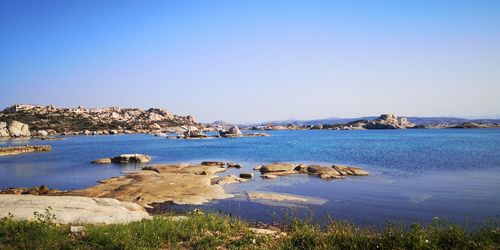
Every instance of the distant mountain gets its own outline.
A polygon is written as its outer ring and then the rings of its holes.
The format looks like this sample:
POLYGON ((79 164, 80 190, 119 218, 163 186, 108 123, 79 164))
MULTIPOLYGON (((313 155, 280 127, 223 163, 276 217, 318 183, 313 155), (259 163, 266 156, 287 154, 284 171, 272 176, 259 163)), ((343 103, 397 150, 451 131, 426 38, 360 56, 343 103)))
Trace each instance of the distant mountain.
MULTIPOLYGON (((245 124, 245 126, 259 126, 272 124, 273 125, 286 125, 290 124, 300 126, 322 125, 339 124, 343 124, 359 120, 372 120, 377 119, 378 116, 365 116, 367 117, 347 118, 343 118, 333 117, 324 119, 304 120, 292 120, 272 121, 253 124, 245 124)), ((500 124, 500 119, 470 119, 454 117, 413 117, 409 116, 411 117, 407 117, 409 121, 418 125, 429 125, 452 124, 458 124, 466 122, 471 122, 483 124, 484 123, 489 123, 500 124)))

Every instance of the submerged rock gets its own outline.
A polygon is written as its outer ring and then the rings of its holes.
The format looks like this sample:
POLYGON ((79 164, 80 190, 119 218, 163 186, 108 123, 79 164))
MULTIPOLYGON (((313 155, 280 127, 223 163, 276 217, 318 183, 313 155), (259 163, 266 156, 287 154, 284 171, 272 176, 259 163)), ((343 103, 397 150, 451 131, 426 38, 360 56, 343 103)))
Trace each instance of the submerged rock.
POLYGON ((235 176, 236 175, 230 175, 223 177, 218 180, 217 183, 217 184, 222 185, 237 183, 245 182, 249 180, 248 179, 235 176))
POLYGON ((308 204, 321 205, 327 202, 327 200, 321 198, 296 195, 279 193, 265 192, 250 192, 246 194, 248 198, 254 200, 260 200, 269 201, 271 205, 277 205, 280 203, 284 205, 288 203, 294 204, 308 204))
POLYGON ((103 159, 99 159, 91 161, 91 163, 96 164, 108 164, 112 163, 112 162, 111 158, 101 158, 103 159))

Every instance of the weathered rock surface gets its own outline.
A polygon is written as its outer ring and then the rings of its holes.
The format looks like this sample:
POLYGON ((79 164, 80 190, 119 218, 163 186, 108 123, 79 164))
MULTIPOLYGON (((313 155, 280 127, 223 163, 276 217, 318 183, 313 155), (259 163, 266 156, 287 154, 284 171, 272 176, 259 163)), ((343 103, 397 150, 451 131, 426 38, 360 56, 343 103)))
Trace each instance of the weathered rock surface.
POLYGON ((224 167, 181 164, 176 164, 172 165, 152 165, 150 169, 127 174, 127 175, 108 179, 101 181, 98 185, 86 189, 69 191, 64 194, 91 197, 99 197, 114 198, 122 201, 133 202, 137 203, 143 206, 147 206, 152 203, 172 202, 176 204, 200 204, 205 203, 213 199, 224 199, 232 196, 225 193, 221 186, 212 183, 212 179, 215 178, 214 173, 225 171, 224 167))
POLYGON ((307 169, 308 173, 312 175, 316 175, 318 176, 322 179, 338 179, 343 178, 342 174, 340 173, 335 169, 331 167, 327 167, 318 165, 310 165, 307 169))
POLYGON ((7 122, 0 122, 0 137, 30 137, 31 133, 27 124, 14 120, 12 120, 8 125, 7 122))
POLYGON ((0 137, 10 137, 10 134, 7 127, 7 123, 5 122, 0 122, 0 137))
POLYGON ((0 156, 13 155, 19 154, 36 152, 49 151, 52 149, 50 145, 46 145, 32 146, 27 145, 25 146, 17 146, 1 147, 0 150, 0 156))
POLYGON ((349 175, 366 176, 370 173, 360 168, 342 165, 333 165, 332 168, 333 168, 343 175, 349 175))
POLYGON ((260 172, 264 173, 269 172, 283 172, 292 171, 295 169, 296 165, 285 163, 273 163, 271 164, 262 166, 260 169, 260 172))
POLYGON ((14 120, 15 121, 11 121, 8 127, 8 130, 11 137, 30 137, 31 135, 28 125, 14 120))
POLYGON ((92 224, 101 223, 105 224, 120 223, 124 223, 151 218, 147 212, 140 206, 136 204, 127 202, 122 202, 115 199, 101 198, 92 198, 72 196, 58 196, 10 195, 0 195, 0 218, 11 215, 18 219, 23 219, 32 220, 36 219, 34 213, 45 214, 47 208, 49 213, 55 217, 54 222, 66 224, 92 224))

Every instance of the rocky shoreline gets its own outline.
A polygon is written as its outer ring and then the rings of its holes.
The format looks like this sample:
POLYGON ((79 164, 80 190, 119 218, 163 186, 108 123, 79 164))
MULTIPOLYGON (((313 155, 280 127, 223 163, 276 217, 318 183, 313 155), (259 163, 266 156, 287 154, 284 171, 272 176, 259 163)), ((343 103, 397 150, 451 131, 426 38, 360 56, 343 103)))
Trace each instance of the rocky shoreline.
MULTIPOLYGON (((58 108, 51 105, 46 106, 28 105, 21 104, 9 107, 0 112, 0 138, 12 138, 27 137, 48 138, 48 136, 85 135, 148 134, 165 137, 171 139, 204 139, 217 138, 262 137, 270 135, 262 132, 252 133, 242 133, 238 126, 222 122, 207 124, 198 123, 193 116, 182 116, 174 115, 164 109, 152 108, 145 110, 134 108, 121 108, 117 107, 101 108, 58 108), (216 132, 216 135, 207 135, 206 132, 216 132)), ((359 120, 346 123, 332 124, 320 124, 303 126, 291 124, 287 125, 278 125, 270 124, 259 126, 242 126, 246 130, 308 130, 312 129, 343 130, 390 129, 414 129, 437 128, 500 128, 500 124, 492 123, 477 123, 469 121, 453 124, 420 125, 413 123, 405 117, 399 117, 393 114, 383 114, 373 120, 359 120)))
MULTIPOLYGON (((225 172, 229 168, 240 169, 241 165, 234 163, 227 163, 216 161, 206 161, 199 164, 160 164, 145 166, 139 171, 129 173, 122 176, 102 180, 95 186, 83 189, 66 191, 50 189, 46 186, 27 188, 8 188, 0 191, 0 213, 13 209, 12 202, 16 200, 11 197, 23 197, 27 196, 31 198, 22 198, 28 202, 34 202, 38 205, 31 207, 36 210, 47 200, 46 206, 50 206, 54 202, 58 204, 71 199, 66 197, 78 197, 94 199, 108 198, 108 203, 126 202, 124 204, 136 204, 148 209, 152 204, 171 203, 182 205, 197 205, 206 203, 212 200, 231 198, 235 195, 224 192, 223 185, 242 183, 250 181, 254 178, 254 173, 242 171, 238 176, 234 175, 218 176, 217 174, 225 172), (42 199, 32 198, 37 196, 50 196, 54 198, 42 199)), ((340 179, 350 176, 365 176, 370 173, 359 168, 341 165, 325 166, 283 163, 274 163, 255 167, 254 171, 260 172, 262 178, 272 179, 271 176, 281 176, 293 174, 307 174, 317 176, 321 179, 340 179)), ((319 199, 312 197, 303 197, 287 194, 251 192, 247 194, 249 199, 255 199, 272 201, 308 203, 319 199)), ((130 158, 140 156, 140 158, 150 159, 149 156, 137 154, 126 154, 114 158, 124 159, 126 155, 127 161, 118 161, 121 163, 136 162, 130 158)), ((62 208, 58 208, 61 213, 62 208)))
MULTIPOLYGON (((253 173, 242 172, 239 177, 232 175, 220 177, 215 174, 224 172, 229 168, 236 168, 241 165, 234 163, 227 163, 216 161, 206 161, 199 164, 159 164, 143 167, 141 171, 132 172, 122 176, 101 180, 98 185, 86 189, 66 191, 51 189, 44 185, 30 188, 9 188, 0 190, 0 194, 33 195, 72 195, 94 197, 116 198, 123 201, 135 202, 147 207, 149 203, 170 202, 178 204, 202 204, 212 199, 232 197, 223 192, 220 185, 244 182, 253 179, 253 173)), ((342 179, 348 176, 368 176, 368 172, 360 168, 341 165, 332 165, 331 167, 315 165, 282 163, 274 163, 255 167, 253 171, 259 171, 263 179, 269 179, 269 175, 282 176, 297 174, 306 174, 317 176, 321 179, 342 179)), ((117 157, 128 156, 150 157, 140 154, 126 154, 117 157)))
POLYGON ((41 152, 47 151, 51 151, 52 149, 50 145, 42 145, 34 146, 26 145, 24 146, 18 146, 0 147, 0 156, 14 155, 26 153, 41 152))

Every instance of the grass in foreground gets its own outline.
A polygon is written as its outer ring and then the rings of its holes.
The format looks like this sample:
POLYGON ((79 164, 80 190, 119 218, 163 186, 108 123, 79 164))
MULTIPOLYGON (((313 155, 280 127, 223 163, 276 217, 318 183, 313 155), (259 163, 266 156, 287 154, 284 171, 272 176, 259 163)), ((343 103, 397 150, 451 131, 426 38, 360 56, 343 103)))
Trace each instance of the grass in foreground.
POLYGON ((296 220, 292 221, 283 234, 279 236, 257 235, 250 230, 248 224, 244 221, 216 214, 200 215, 193 214, 182 220, 175 220, 162 216, 158 216, 153 219, 128 224, 106 225, 86 225, 83 233, 71 233, 69 225, 59 225, 50 222, 50 216, 42 217, 35 221, 20 221, 9 218, 0 219, 0 249, 318 249, 500 249, 500 234, 496 222, 484 224, 479 230, 469 231, 458 225, 451 224, 437 220, 431 224, 425 227, 415 224, 408 228, 400 226, 391 225, 382 230, 357 227, 351 223, 333 221, 324 227, 296 220))

